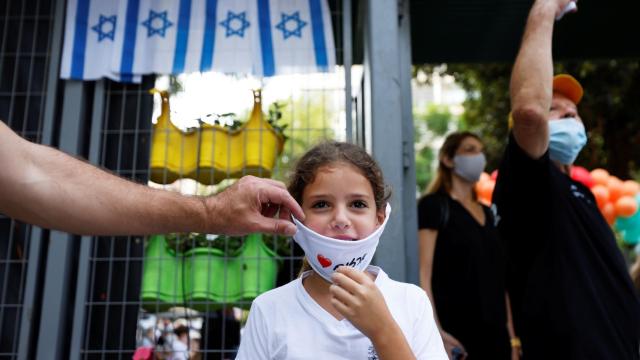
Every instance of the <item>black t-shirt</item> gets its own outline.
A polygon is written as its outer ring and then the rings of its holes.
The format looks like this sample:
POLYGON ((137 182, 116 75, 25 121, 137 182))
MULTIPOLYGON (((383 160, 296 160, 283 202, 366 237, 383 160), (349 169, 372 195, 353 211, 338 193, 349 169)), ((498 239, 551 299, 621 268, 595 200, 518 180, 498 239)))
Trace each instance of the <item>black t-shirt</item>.
POLYGON ((437 193, 422 197, 418 204, 418 220, 420 229, 433 229, 438 230, 432 269, 432 288, 437 315, 444 330, 456 337, 465 347, 469 354, 469 359, 507 359, 510 355, 508 332, 506 328, 505 289, 504 283, 506 262, 503 248, 490 210, 483 206, 486 220, 484 226, 477 222, 462 204, 445 194, 437 193), (443 216, 443 212, 448 212, 448 216, 443 216))
POLYGON ((613 233, 599 211, 591 191, 566 175, 550 160, 548 152, 538 160, 530 159, 511 136, 501 165, 493 198, 499 230, 506 241, 509 263, 507 280, 516 330, 522 339, 524 355, 529 359, 639 359, 640 303, 629 276, 622 255, 617 247, 613 233))

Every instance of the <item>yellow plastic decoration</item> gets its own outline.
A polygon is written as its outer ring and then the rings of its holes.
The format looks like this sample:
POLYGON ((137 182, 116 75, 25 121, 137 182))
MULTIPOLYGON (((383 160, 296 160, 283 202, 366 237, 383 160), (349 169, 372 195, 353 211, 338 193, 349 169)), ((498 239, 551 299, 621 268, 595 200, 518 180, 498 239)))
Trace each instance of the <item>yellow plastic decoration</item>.
POLYGON ((254 105, 248 121, 235 131, 221 126, 206 124, 194 131, 184 132, 177 128, 170 120, 169 94, 152 88, 151 93, 160 93, 162 100, 162 112, 153 128, 150 167, 151 171, 150 180, 156 183, 168 184, 182 178, 190 178, 207 185, 215 184, 227 178, 238 178, 245 175, 252 175, 262 177, 270 177, 277 157, 282 153, 285 137, 273 128, 263 117, 261 106, 261 90, 254 90, 254 105))

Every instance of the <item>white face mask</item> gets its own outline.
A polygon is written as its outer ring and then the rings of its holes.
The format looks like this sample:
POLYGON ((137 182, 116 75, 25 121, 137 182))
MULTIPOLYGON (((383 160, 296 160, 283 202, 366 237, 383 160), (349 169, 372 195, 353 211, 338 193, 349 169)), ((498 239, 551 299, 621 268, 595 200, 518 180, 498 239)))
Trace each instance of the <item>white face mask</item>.
POLYGON ((385 219, 383 223, 371 234, 364 239, 351 241, 336 239, 324 236, 310 229, 294 218, 293 219, 298 231, 293 238, 302 248, 313 270, 329 282, 332 282, 331 276, 336 269, 340 266, 350 266, 360 271, 364 271, 371 261, 376 250, 381 235, 389 218, 391 207, 387 203, 385 219))

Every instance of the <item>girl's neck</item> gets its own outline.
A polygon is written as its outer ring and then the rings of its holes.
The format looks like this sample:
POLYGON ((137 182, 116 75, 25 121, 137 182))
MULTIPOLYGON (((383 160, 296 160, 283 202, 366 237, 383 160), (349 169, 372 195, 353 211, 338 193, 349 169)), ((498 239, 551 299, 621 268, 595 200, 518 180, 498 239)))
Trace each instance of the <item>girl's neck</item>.
POLYGON ((452 178, 452 187, 449 195, 453 198, 459 201, 465 202, 474 201, 473 194, 474 189, 473 188, 474 184, 461 179, 457 176, 453 175, 452 178))
POLYGON ((325 280, 313 270, 312 273, 301 280, 304 288, 311 298, 326 311, 338 320, 342 320, 344 317, 335 309, 331 303, 331 295, 329 288, 331 284, 325 280))

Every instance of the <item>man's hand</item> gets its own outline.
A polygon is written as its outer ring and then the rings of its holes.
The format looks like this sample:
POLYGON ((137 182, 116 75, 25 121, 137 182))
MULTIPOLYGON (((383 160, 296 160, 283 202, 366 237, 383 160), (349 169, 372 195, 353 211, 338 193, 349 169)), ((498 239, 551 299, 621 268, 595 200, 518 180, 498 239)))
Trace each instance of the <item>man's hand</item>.
POLYGON ((254 232, 288 235, 295 235, 296 229, 290 218, 292 213, 296 218, 303 220, 304 214, 301 208, 287 191, 285 186, 281 182, 269 179, 263 179, 252 176, 245 176, 219 194, 202 199, 206 208, 206 216, 204 228, 206 232, 230 235, 242 235, 254 232))

